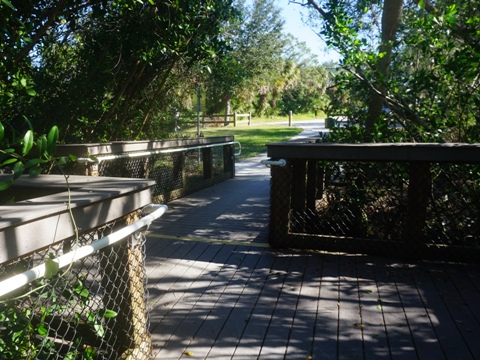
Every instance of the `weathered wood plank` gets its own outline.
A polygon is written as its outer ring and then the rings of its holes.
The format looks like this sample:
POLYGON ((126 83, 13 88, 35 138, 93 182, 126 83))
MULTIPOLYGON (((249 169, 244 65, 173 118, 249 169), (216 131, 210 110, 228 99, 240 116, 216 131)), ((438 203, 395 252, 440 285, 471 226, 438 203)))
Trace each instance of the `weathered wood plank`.
POLYGON ((422 288, 427 280, 423 279, 419 280, 423 270, 419 264, 415 263, 411 266, 401 264, 391 268, 396 280, 398 293, 404 308, 415 345, 415 349, 419 358, 424 359, 432 358, 437 359, 445 359, 445 355, 435 330, 434 325, 435 319, 430 316, 429 310, 425 308, 425 304, 424 300, 428 295, 422 288))
POLYGON ((153 256, 154 264, 149 267, 151 299, 157 300, 151 313, 153 347, 157 360, 185 358, 188 351, 192 358, 217 359, 305 359, 309 356, 324 359, 354 358, 369 359, 434 359, 478 358, 480 323, 478 319, 480 292, 476 283, 478 268, 458 265, 395 262, 384 258, 318 254, 306 252, 277 251, 261 248, 204 242, 163 240, 171 245, 162 247, 170 258, 153 256))
POLYGON ((260 353, 264 340, 265 335, 268 331, 272 315, 276 307, 285 278, 286 274, 291 257, 276 253, 274 260, 269 266, 264 268, 263 286, 256 303, 251 305, 254 307, 235 351, 233 359, 257 357, 260 353))
POLYGON ((275 255, 270 252, 262 252, 261 256, 254 268, 247 269, 242 265, 245 271, 251 271, 250 275, 245 273, 245 277, 248 279, 244 286, 237 286, 233 289, 238 295, 237 301, 232 306, 232 310, 207 357, 220 359, 229 358, 235 355, 240 340, 245 332, 245 329, 259 300, 260 295, 269 282, 268 277, 270 273, 270 269, 275 260, 275 255))
POLYGON ((312 253, 300 257, 298 256, 294 257, 298 270, 303 273, 303 277, 299 287, 298 300, 289 339, 286 355, 287 359, 299 357, 306 360, 309 356, 313 356, 313 345, 316 322, 318 303, 318 298, 320 290, 320 276, 322 257, 318 254, 312 253))
POLYGON ((221 269, 214 280, 215 289, 211 291, 211 298, 201 299, 202 306, 210 309, 208 313, 202 320, 188 345, 183 351, 192 353, 201 358, 205 358, 209 353, 232 310, 232 305, 237 300, 239 295, 234 291, 230 292, 231 287, 243 287, 248 280, 248 276, 262 255, 257 250, 250 254, 247 249, 242 251, 232 252, 228 266, 221 269))
MULTIPOLYGON (((271 314, 271 318, 266 335, 260 350, 260 358, 268 357, 280 359, 284 357, 288 358, 292 356, 291 353, 294 352, 298 344, 291 337, 292 333, 296 325, 300 328, 300 324, 294 325, 294 318, 298 304, 299 296, 302 285, 302 281, 305 264, 305 258, 298 253, 298 257, 294 254, 289 255, 283 254, 282 256, 290 257, 290 261, 286 271, 285 276, 281 276, 282 272, 277 272, 284 281, 278 289, 278 297, 273 311, 271 314)), ((273 293, 277 296, 277 289, 273 289, 273 293)), ((296 356, 301 355, 298 351, 296 356)))
POLYGON ((153 304, 161 301, 164 303, 171 303, 172 299, 175 299, 175 295, 176 287, 178 287, 177 280, 188 270, 191 265, 189 262, 182 259, 192 252, 197 255, 192 255, 190 256, 197 256, 207 249, 208 245, 199 243, 181 242, 176 242, 168 249, 173 251, 172 252, 169 257, 160 260, 161 265, 161 272, 156 269, 147 269, 147 274, 150 280, 148 287, 153 304), (161 281, 165 279, 169 279, 166 281, 161 281))
MULTIPOLYGON (((388 261, 382 258, 374 257, 378 296, 376 299, 378 308, 383 314, 388 341, 388 345, 390 349, 390 355, 392 359, 403 359, 408 360, 417 358, 413 337, 401 298, 399 297, 395 274, 388 261)), ((412 289, 407 290, 412 292, 412 289)))
MULTIPOLYGON (((448 276, 439 265, 431 264, 428 271, 423 271, 415 276, 415 281, 421 284, 421 288, 423 295, 423 301, 436 333, 443 351, 447 359, 460 358, 465 360, 474 358, 467 344, 466 339, 470 338, 470 343, 475 346, 474 343, 479 343, 478 336, 480 329, 477 322, 471 321, 472 315, 465 306, 457 291, 451 282, 448 276), (466 330, 469 328, 476 332, 473 336, 466 330), (460 324, 466 325, 462 332, 460 324)), ((475 348, 479 349, 478 344, 475 348)))
POLYGON ((320 294, 318 301, 317 321, 315 331, 315 336, 313 348, 313 358, 319 358, 327 360, 333 359, 337 359, 339 308, 338 298, 339 294, 338 285, 339 287, 339 257, 334 255, 326 256, 323 258, 322 269, 322 274, 320 294))
POLYGON ((351 256, 349 257, 342 257, 340 260, 339 285, 339 319, 338 342, 338 359, 363 359, 362 329, 361 325, 360 308, 357 280, 357 276, 355 266, 355 258, 351 256))
POLYGON ((362 322, 361 327, 363 339, 363 344, 365 359, 373 360, 374 359, 386 359, 390 358, 390 352, 384 317, 381 306, 377 300, 381 298, 377 286, 377 281, 375 267, 375 258, 367 257, 360 257, 356 259, 356 265, 358 280, 358 287, 360 302, 360 314, 362 322))
MULTIPOLYGON (((192 264, 191 269, 195 274, 189 274, 188 284, 183 284, 190 287, 182 292, 176 293, 172 291, 172 298, 168 298, 164 297, 160 303, 152 310, 151 326, 151 330, 153 334, 154 348, 157 355, 160 349, 164 348, 166 344, 175 349, 187 346, 193 334, 195 324, 210 312, 210 307, 206 309, 202 309, 199 303, 200 298, 205 298, 209 296, 209 289, 214 288, 214 280, 225 264, 232 255, 231 247, 219 245, 214 246, 210 245, 209 250, 202 254, 198 261, 192 264), (181 331, 186 328, 192 332, 186 334, 181 331)), ((180 281, 187 280, 179 278, 180 281)), ((177 355, 179 351, 174 351, 177 355)))

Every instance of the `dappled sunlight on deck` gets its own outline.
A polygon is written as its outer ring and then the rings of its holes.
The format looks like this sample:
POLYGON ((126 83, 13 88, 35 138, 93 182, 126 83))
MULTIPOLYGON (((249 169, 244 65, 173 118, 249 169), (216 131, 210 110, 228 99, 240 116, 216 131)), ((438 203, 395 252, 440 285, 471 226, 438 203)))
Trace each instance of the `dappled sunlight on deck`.
POLYGON ((270 248, 267 243, 269 182, 262 176, 256 180, 257 172, 269 170, 258 168, 247 180, 242 176, 170 203, 171 212, 151 227, 147 243, 147 264, 151 330, 155 358, 164 360, 185 358, 206 359, 310 359, 480 359, 480 281, 480 271, 477 265, 453 264, 417 261, 407 262, 398 259, 346 254, 329 254, 316 251, 283 250, 270 248))

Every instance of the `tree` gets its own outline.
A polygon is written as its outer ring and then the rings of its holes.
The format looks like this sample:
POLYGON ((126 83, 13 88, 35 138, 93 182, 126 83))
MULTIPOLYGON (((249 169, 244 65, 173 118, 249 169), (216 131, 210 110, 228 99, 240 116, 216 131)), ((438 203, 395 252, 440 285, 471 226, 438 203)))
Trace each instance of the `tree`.
POLYGON ((327 106, 328 100, 326 93, 327 86, 329 81, 329 76, 324 66, 320 65, 311 65, 301 64, 298 68, 298 80, 291 86, 285 89, 282 94, 281 109, 283 114, 288 114, 289 111, 299 114, 300 113, 316 112, 320 110, 324 110, 327 106))
POLYGON ((0 59, 8 59, 2 65, 0 77, 2 89, 6 89, 5 84, 17 90, 10 97, 16 101, 5 100, 1 103, 0 116, 9 121, 11 127, 18 128, 25 114, 39 132, 57 122, 67 141, 99 141, 121 139, 133 139, 146 136, 149 129, 156 129, 155 123, 162 117, 162 112, 172 112, 168 107, 172 96, 176 97, 179 77, 183 83, 196 82, 192 69, 222 53, 225 46, 224 25, 236 17, 237 13, 230 0, 203 0, 192 3, 184 0, 143 2, 134 0, 118 1, 97 0, 65 2, 56 0, 44 1, 34 4, 24 0, 9 2, 5 0, 2 4, 2 14, 5 25, 2 29, 2 43, 0 59), (22 88, 12 79, 20 77, 19 83, 27 90, 27 94, 21 92, 22 88))
POLYGON ((354 114, 362 125, 363 140, 374 141, 380 137, 391 140, 440 141, 470 141, 471 131, 478 112, 478 71, 479 59, 478 52, 479 8, 471 2, 457 4, 450 0, 432 2, 423 0, 407 1, 395 0, 350 2, 338 0, 325 0, 320 2, 309 0, 301 4, 312 8, 312 16, 320 20, 320 32, 331 46, 336 48, 344 56, 341 65, 343 69, 336 78, 336 90, 348 93, 349 103, 362 104, 369 110, 364 112, 361 104, 354 114), (386 131, 391 120, 403 125, 405 132, 386 131), (389 113, 382 112, 382 107, 391 109, 389 113))
POLYGON ((226 104, 232 99, 237 107, 248 107, 258 94, 257 110, 261 113, 268 104, 267 98, 270 93, 274 80, 283 69, 283 60, 282 56, 286 41, 283 31, 284 21, 281 17, 280 9, 276 6, 274 0, 255 0, 251 7, 243 5, 242 10, 243 16, 241 21, 230 24, 227 30, 229 34, 230 51, 220 58, 212 69, 212 74, 207 80, 210 103, 210 112, 218 111, 225 108, 226 104), (214 103, 211 99, 220 99, 214 103))

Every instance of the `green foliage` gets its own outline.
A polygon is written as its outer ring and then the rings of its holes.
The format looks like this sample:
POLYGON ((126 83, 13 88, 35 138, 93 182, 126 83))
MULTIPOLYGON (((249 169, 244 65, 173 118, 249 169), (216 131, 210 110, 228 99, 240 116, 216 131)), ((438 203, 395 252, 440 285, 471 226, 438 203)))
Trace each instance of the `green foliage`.
POLYGON ((326 108, 329 102, 326 90, 328 84, 329 76, 324 66, 316 66, 304 65, 299 67, 299 73, 298 80, 293 84, 284 88, 282 94, 280 106, 280 114, 288 114, 290 110, 295 114, 313 112, 317 112, 326 108))
POLYGON ((226 38, 223 33, 224 24, 236 17, 236 11, 231 5, 231 0, 204 0, 193 2, 180 0, 168 2, 126 0, 109 2, 80 0, 72 3, 57 1, 40 1, 34 5, 22 0, 1 3, 0 28, 0 120, 22 135, 26 130, 21 114, 26 114, 39 132, 46 132, 53 122, 57 123, 66 142, 79 142, 137 138, 151 129, 151 125, 162 114, 171 113, 179 93, 198 80, 198 73, 192 69, 208 68, 211 59, 221 54, 226 45, 226 38))
MULTIPOLYGON (((93 332, 100 338, 106 334, 103 325, 103 320, 117 316, 116 312, 108 309, 88 310, 82 311, 82 309, 88 309, 92 303, 92 295, 80 280, 67 280, 62 276, 58 276, 58 267, 54 266, 54 261, 47 259, 47 270, 48 278, 36 282, 38 291, 29 295, 31 299, 35 299, 29 306, 16 300, 7 301, 0 303, 0 323, 4 325, 0 331, 0 351, 3 359, 47 359, 58 354, 53 340, 55 336, 55 329, 50 329, 50 321, 55 317, 61 316, 65 313, 70 313, 70 309, 75 309, 70 318, 63 318, 62 321, 70 321, 73 325, 83 323, 89 324, 93 332), (63 290, 61 296, 55 292, 55 288, 63 290)), ((74 344, 66 355, 64 359, 97 359, 97 353, 94 349, 84 344, 83 337, 79 336, 74 340, 74 344)))
POLYGON ((251 111, 257 116, 270 116, 292 112, 313 112, 323 107, 328 99, 323 96, 328 76, 320 67, 311 53, 304 43, 300 43, 290 36, 283 33, 284 20, 281 16, 280 9, 273 0, 257 0, 241 8, 243 16, 241 21, 230 24, 227 29, 230 36, 230 49, 215 61, 211 74, 205 78, 205 86, 207 90, 207 113, 223 113, 230 104, 230 111, 245 112, 251 111))
POLYGON ((331 97, 330 115, 342 114, 357 123, 359 128, 349 130, 353 141, 397 141, 478 142, 479 110, 480 100, 478 70, 480 63, 478 36, 480 29, 479 7, 470 2, 457 3, 451 0, 433 1, 415 1, 408 4, 394 0, 386 0, 382 3, 359 1, 351 3, 334 0, 315 1, 309 0, 312 11, 312 18, 329 44, 343 55, 342 70, 337 73, 335 83, 327 92, 331 97), (388 131, 393 123, 402 127, 403 131, 388 131), (386 116, 381 110, 386 107, 391 110, 386 116), (391 25, 398 22, 398 29, 391 25), (393 15, 392 21, 384 21, 393 15))
POLYGON ((59 131, 57 126, 53 126, 47 135, 42 135, 35 140, 33 130, 28 130, 23 137, 9 139, 5 137, 4 126, 0 122, 0 168, 4 169, 7 167, 11 168, 13 174, 11 178, 0 182, 0 191, 6 189, 13 184, 13 181, 17 179, 27 171, 30 177, 37 177, 42 171, 44 164, 53 163, 61 164, 67 161, 65 157, 55 158, 54 156, 59 136, 59 131))

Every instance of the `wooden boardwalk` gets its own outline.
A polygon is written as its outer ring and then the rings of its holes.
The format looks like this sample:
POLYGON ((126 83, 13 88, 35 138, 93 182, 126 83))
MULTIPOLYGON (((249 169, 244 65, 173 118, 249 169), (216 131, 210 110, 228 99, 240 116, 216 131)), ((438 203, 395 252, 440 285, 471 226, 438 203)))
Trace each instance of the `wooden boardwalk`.
POLYGON ((240 165, 236 178, 169 204, 170 210, 153 225, 147 239, 147 268, 152 340, 156 359, 436 359, 480 359, 480 269, 475 265, 416 262, 405 262, 393 259, 368 256, 272 249, 267 246, 269 182, 268 170, 254 165, 259 159, 253 159, 253 163, 240 165))

